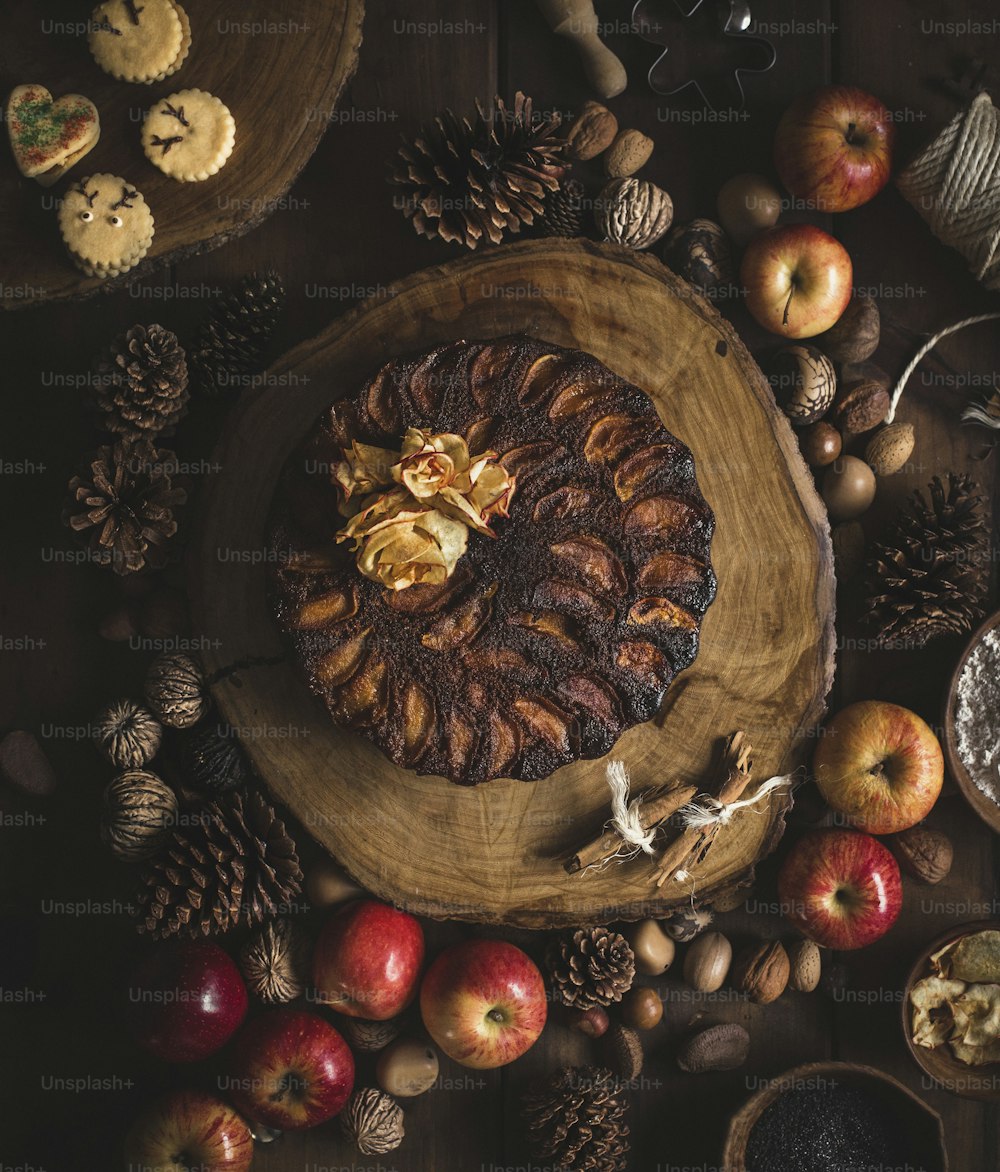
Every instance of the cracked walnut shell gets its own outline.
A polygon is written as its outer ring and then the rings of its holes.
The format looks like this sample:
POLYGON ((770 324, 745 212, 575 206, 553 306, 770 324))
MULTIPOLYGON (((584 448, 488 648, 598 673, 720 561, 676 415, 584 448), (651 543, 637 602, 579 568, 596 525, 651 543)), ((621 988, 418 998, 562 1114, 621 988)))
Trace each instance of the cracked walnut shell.
POLYGON ((634 178, 619 178, 611 181, 601 190, 595 213, 598 228, 609 242, 621 244, 636 250, 649 248, 666 234, 673 220, 673 205, 670 195, 650 182, 634 178))
POLYGON ((263 1001, 270 1003, 282 1003, 290 1001, 301 995, 305 987, 308 951, 305 939, 289 919, 280 919, 268 922, 255 932, 243 947, 240 954, 240 964, 249 990, 263 1001))
POLYGON ((354 1143, 362 1154, 370 1155, 387 1153, 399 1147, 404 1137, 404 1115, 402 1109, 392 1096, 372 1088, 363 1088, 353 1093, 341 1117, 341 1127, 346 1137, 354 1143))
POLYGON ((122 769, 139 769, 153 759, 159 750, 162 738, 162 726, 145 707, 129 699, 120 699, 109 704, 98 716, 95 723, 94 740, 100 752, 113 765, 122 769))

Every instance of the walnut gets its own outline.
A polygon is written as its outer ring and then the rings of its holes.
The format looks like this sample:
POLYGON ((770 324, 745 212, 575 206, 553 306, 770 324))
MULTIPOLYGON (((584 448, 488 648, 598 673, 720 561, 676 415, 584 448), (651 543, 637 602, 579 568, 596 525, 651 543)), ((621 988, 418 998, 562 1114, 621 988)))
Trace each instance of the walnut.
POLYGON ((293 1000, 304 991, 307 960, 306 941, 290 920, 280 919, 267 923, 253 934, 241 950, 240 964, 249 989, 265 1002, 280 1003, 293 1000))
POLYGON ((137 769, 147 764, 159 752, 162 736, 162 729, 159 723, 145 707, 129 699, 122 699, 109 704, 97 717, 94 738, 99 750, 113 766, 123 769, 137 769))
POLYGON ((402 1109, 392 1096, 372 1088, 364 1088, 353 1092, 341 1116, 341 1127, 346 1137, 356 1144, 360 1152, 366 1155, 387 1153, 399 1147, 404 1137, 404 1118, 402 1109))
POLYGON ((829 358, 838 363, 859 363, 869 358, 878 347, 880 339, 880 315, 877 303, 863 292, 858 292, 851 300, 838 321, 828 331, 812 339, 829 358))
POLYGON ((614 179, 602 189, 595 213, 598 227, 608 241, 639 250, 647 248, 658 241, 669 230, 673 216, 672 198, 664 191, 648 181, 632 178, 614 179))
POLYGON ((199 666, 191 656, 183 653, 165 653, 157 657, 150 666, 145 680, 145 696, 152 710, 162 723, 172 728, 183 729, 196 724, 207 712, 209 707, 205 681, 199 666))
POLYGON ((177 816, 178 806, 176 795, 170 786, 156 775, 147 771, 135 769, 120 773, 105 789, 100 827, 101 837, 117 858, 127 862, 137 862, 150 857, 168 837, 177 816))
POLYGON ((707 1028, 695 1034, 684 1043, 678 1053, 677 1060, 680 1069, 691 1074, 735 1069, 744 1064, 749 1054, 750 1036, 744 1027, 735 1023, 726 1023, 707 1028))
POLYGON ((953 860, 953 846, 949 837, 940 831, 917 825, 890 837, 888 841, 903 868, 910 874, 928 884, 940 883, 949 874, 953 860))
POLYGON ((377 1021, 364 1019, 346 1018, 339 1024, 341 1031, 354 1049, 364 1052, 376 1052, 382 1050, 398 1037, 401 1031, 401 1022, 399 1018, 377 1021))
POLYGON ((874 378, 862 378, 845 385, 832 410, 831 420, 844 436, 845 442, 851 438, 873 429, 884 420, 890 405, 890 397, 886 385, 874 378))
POLYGON ((780 941, 762 941, 746 947, 737 958, 733 967, 733 983, 739 990, 748 994, 751 1000, 759 1004, 768 1004, 778 999, 786 988, 790 974, 790 964, 788 955, 780 941))
POLYGON ((568 156, 577 161, 585 161, 595 158, 608 148, 616 138, 618 131, 618 120, 612 112, 602 105, 594 101, 588 101, 583 106, 579 114, 570 127, 565 138, 568 156))

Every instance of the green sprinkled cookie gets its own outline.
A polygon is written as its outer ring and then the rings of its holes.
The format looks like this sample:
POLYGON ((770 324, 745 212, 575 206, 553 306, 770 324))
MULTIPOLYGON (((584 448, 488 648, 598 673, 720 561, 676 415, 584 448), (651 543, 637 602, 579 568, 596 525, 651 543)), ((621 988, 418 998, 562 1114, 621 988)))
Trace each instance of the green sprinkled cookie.
POLYGON ((48 89, 40 85, 22 85, 15 88, 8 98, 5 117, 13 153, 20 173, 47 187, 53 184, 92 149, 100 138, 100 122, 97 109, 89 99, 77 94, 66 95, 54 100, 48 89))
POLYGON ((63 240, 75 264, 88 275, 102 277, 117 276, 133 268, 147 253, 154 235, 154 219, 142 195, 121 177, 105 173, 98 173, 81 180, 66 192, 59 208, 59 225, 63 240))
POLYGON ((235 122, 228 108, 217 97, 198 89, 188 89, 173 94, 150 107, 142 128, 142 143, 147 157, 166 174, 180 181, 188 182, 205 180, 219 171, 231 154, 235 143, 235 122))

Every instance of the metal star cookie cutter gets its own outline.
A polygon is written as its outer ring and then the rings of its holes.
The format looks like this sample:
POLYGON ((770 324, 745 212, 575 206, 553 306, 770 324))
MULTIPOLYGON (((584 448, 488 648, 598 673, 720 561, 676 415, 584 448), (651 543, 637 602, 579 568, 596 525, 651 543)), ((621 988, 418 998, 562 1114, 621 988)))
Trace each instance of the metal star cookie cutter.
POLYGON ((777 58, 776 48, 766 38, 747 32, 752 23, 751 9, 744 0, 636 0, 631 19, 643 40, 663 46, 664 51, 649 70, 648 81, 652 91, 662 96, 671 96, 693 85, 705 105, 715 111, 726 105, 742 110, 746 103, 742 74, 766 72, 772 68, 777 58), (738 51, 743 61, 734 67, 731 63, 734 51, 738 51))

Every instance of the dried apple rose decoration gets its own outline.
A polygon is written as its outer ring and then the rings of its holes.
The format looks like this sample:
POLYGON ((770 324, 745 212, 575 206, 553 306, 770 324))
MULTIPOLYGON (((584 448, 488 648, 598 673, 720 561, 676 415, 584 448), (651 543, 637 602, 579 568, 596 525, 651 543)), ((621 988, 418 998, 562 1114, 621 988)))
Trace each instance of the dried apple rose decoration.
POLYGON ((417 584, 438 584, 449 578, 467 547, 469 529, 492 537, 490 522, 496 516, 506 517, 515 482, 491 450, 471 457, 466 441, 460 435, 409 428, 399 453, 354 441, 333 473, 344 494, 340 510, 351 518, 337 534, 337 541, 353 540, 358 568, 363 575, 395 591, 417 584))

